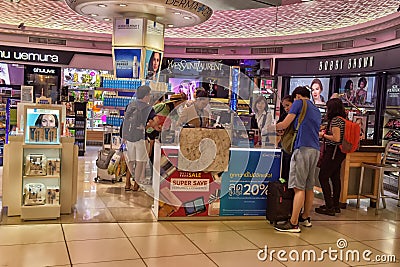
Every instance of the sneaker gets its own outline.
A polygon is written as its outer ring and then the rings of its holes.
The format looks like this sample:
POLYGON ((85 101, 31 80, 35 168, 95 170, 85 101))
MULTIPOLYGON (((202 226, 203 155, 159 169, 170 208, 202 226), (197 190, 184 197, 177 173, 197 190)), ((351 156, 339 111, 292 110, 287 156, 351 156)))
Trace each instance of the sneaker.
POLYGON ((332 209, 329 209, 325 207, 317 207, 319 208, 315 208, 315 212, 317 213, 326 215, 331 216, 335 216, 335 211, 332 207, 332 209))
POLYGON ((310 217, 307 217, 305 220, 302 216, 302 213, 301 215, 300 213, 299 218, 298 220, 300 225, 307 227, 312 227, 311 221, 310 217))
POLYGON ((274 226, 275 230, 282 232, 300 233, 301 231, 301 230, 298 224, 297 225, 293 225, 290 221, 285 222, 287 223, 282 224, 278 224, 274 226))

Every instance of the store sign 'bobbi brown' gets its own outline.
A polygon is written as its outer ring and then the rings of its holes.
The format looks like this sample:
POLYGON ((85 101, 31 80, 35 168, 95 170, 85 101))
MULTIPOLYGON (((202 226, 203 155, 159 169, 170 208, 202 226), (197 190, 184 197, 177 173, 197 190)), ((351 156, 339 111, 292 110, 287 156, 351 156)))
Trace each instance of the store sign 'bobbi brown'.
POLYGON ((374 66, 374 56, 366 56, 368 57, 364 57, 350 58, 346 60, 342 59, 332 60, 327 60, 323 61, 323 60, 319 62, 319 71, 337 70, 341 70, 345 68, 347 64, 347 69, 362 69, 369 68, 374 66))

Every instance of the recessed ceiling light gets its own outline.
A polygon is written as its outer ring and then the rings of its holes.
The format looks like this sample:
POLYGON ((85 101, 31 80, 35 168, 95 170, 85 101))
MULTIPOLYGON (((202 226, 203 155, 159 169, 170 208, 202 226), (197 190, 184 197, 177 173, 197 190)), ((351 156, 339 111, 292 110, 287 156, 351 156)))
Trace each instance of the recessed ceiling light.
POLYGON ((98 7, 104 8, 108 6, 104 4, 98 4, 98 7))
POLYGON ((91 16, 95 17, 99 15, 97 14, 91 14, 91 16))
POLYGON ((188 16, 184 16, 183 18, 188 20, 192 18, 188 16))
POLYGON ((180 15, 182 13, 180 12, 174 12, 175 15, 180 15))
POLYGON ((120 7, 127 7, 127 4, 119 4, 120 7))
POLYGON ((171 27, 175 27, 173 26, 175 25, 171 24, 166 25, 171 28, 171 27))
POLYGON ((102 20, 106 21, 110 21, 112 19, 108 18, 105 18, 102 20))

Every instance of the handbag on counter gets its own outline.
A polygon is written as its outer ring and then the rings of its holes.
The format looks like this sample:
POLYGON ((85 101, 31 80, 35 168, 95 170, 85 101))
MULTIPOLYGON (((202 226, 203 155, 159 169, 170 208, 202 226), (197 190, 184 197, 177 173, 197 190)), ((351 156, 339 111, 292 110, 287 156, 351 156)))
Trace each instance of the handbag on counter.
POLYGON ((281 138, 281 143, 282 149, 287 153, 292 155, 294 143, 295 142, 300 125, 304 119, 306 113, 307 107, 307 101, 303 99, 303 103, 301 113, 300 112, 298 123, 296 129, 294 127, 294 122, 293 122, 286 128, 284 133, 281 138))

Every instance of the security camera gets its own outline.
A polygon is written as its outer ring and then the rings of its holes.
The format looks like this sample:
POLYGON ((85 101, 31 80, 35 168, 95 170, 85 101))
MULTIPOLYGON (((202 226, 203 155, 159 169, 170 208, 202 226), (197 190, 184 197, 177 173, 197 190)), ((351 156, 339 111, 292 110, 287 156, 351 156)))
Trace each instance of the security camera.
POLYGON ((18 29, 22 29, 21 30, 25 29, 24 23, 20 23, 18 26, 18 29))

